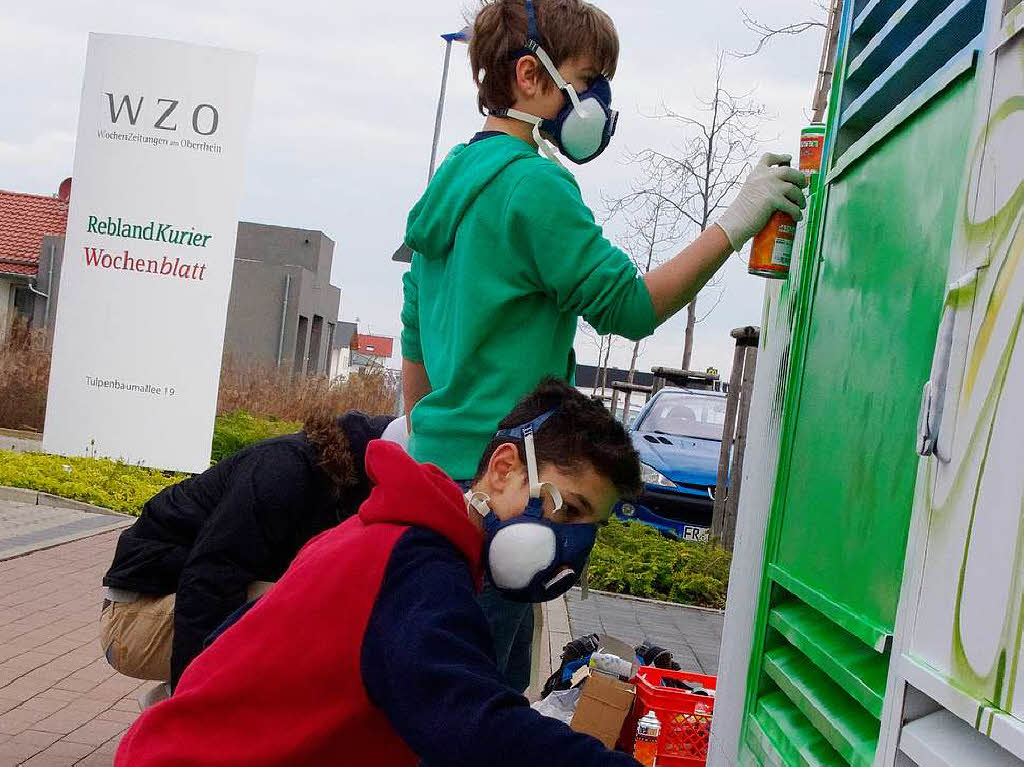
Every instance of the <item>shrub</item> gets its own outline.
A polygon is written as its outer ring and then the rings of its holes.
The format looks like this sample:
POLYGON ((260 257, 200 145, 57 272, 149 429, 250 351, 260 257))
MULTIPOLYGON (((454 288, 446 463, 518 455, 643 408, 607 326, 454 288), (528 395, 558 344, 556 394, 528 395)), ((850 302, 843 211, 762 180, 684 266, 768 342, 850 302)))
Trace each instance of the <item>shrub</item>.
POLYGON ((641 597, 719 608, 725 605, 731 555, 714 544, 675 540, 664 536, 653 528, 636 522, 625 523, 613 518, 600 532, 592 554, 589 571, 589 583, 592 588, 641 597))
MULTIPOLYGON (((378 368, 352 374, 344 381, 329 381, 326 377, 296 375, 272 365, 239 362, 227 353, 223 360, 219 388, 217 413, 228 414, 242 410, 256 416, 284 421, 303 421, 312 412, 340 413, 355 409, 374 415, 395 413, 399 382, 393 371, 378 368)), ((27 330, 23 323, 16 323, 14 329, 0 345, 0 427, 42 432, 44 422, 51 351, 43 332, 27 330)))
POLYGON ((111 460, 90 458, 73 458, 37 453, 19 453, 0 450, 0 484, 41 491, 126 513, 138 515, 144 502, 167 486, 184 479, 186 475, 135 466, 111 460))
MULTIPOLYGON (((162 489, 183 479, 188 475, 148 468, 105 459, 82 457, 71 458, 41 453, 19 453, 0 450, 0 484, 45 492, 126 513, 137 515, 146 501, 162 489)), ((217 416, 213 442, 213 461, 218 461, 252 443, 271 437, 298 431, 302 427, 300 423, 256 418, 244 412, 217 416)))
POLYGON ((257 418, 244 411, 238 411, 233 413, 219 415, 216 419, 212 448, 211 461, 216 462, 251 444, 268 438, 296 432, 302 428, 302 423, 291 421, 281 421, 274 418, 257 418))
POLYGON ((50 351, 42 334, 29 332, 20 319, 14 325, 6 340, 0 343, 0 427, 41 432, 44 421, 50 361, 50 351))
POLYGON ((381 367, 351 374, 343 381, 331 381, 325 377, 296 376, 287 370, 263 364, 242 362, 225 355, 221 376, 217 413, 229 413, 242 410, 255 415, 293 421, 304 421, 312 412, 327 412, 337 414, 350 410, 359 410, 371 415, 390 414, 395 412, 399 384, 393 373, 381 367))

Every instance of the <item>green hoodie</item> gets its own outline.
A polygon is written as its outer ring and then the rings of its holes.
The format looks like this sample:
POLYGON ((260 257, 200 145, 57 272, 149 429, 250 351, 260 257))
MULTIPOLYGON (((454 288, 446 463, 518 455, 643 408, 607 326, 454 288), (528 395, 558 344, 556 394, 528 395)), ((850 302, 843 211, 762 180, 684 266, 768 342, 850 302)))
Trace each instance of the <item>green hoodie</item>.
POLYGON ((404 276, 402 351, 405 359, 424 364, 432 390, 412 409, 410 452, 418 460, 436 464, 457 480, 471 479, 500 419, 547 374, 572 382, 575 366, 573 343, 579 315, 600 331, 638 340, 651 334, 658 325, 649 294, 630 259, 603 236, 572 175, 519 138, 502 134, 453 148, 408 216, 405 242, 415 253, 410 271, 404 276))

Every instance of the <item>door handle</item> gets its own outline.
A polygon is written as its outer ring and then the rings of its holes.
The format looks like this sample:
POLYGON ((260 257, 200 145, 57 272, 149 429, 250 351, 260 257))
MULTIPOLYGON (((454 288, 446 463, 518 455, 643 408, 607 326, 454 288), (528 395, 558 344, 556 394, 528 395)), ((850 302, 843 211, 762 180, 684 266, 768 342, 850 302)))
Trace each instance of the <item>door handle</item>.
POLYGON ((939 327, 929 379, 924 383, 917 427, 917 453, 921 456, 935 455, 938 460, 945 462, 949 459, 937 454, 937 440, 942 421, 957 312, 958 307, 957 294, 962 290, 973 285, 977 279, 977 269, 973 269, 947 287, 942 316, 939 327))

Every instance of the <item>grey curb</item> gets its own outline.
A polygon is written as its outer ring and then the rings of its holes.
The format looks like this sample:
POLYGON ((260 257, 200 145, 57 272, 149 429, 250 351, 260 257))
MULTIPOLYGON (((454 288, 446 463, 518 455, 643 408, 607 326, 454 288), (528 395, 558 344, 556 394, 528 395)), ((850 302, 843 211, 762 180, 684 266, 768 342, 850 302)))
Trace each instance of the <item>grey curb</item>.
POLYGON ((0 486, 0 500, 3 500, 34 505, 41 505, 79 511, 135 519, 133 515, 123 514, 104 507, 97 506, 83 502, 54 495, 45 492, 16 487, 0 486))
MULTIPOLYGON (((716 608, 712 608, 682 603, 638 597, 636 596, 594 589, 590 587, 589 592, 593 594, 598 594, 619 599, 627 600, 656 605, 661 605, 670 607, 691 609, 720 615, 724 614, 724 610, 716 608)), ((572 590, 576 592, 581 592, 580 587, 576 586, 572 590)))

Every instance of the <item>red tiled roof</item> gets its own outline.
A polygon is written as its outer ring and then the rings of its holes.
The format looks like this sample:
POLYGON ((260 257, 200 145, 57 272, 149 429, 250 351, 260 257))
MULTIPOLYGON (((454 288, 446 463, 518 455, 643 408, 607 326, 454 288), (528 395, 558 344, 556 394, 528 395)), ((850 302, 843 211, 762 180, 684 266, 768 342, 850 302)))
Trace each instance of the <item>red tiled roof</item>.
POLYGON ((13 274, 16 275, 35 276, 38 270, 37 265, 24 264, 18 263, 11 263, 0 259, 0 276, 13 274))
POLYGON ((55 197, 20 193, 0 190, 0 273, 32 275, 36 273, 42 238, 47 235, 62 235, 66 232, 68 207, 66 202, 55 197))
POLYGON ((365 354, 386 358, 392 357, 394 339, 390 337, 376 336, 356 333, 353 336, 350 349, 365 354))

